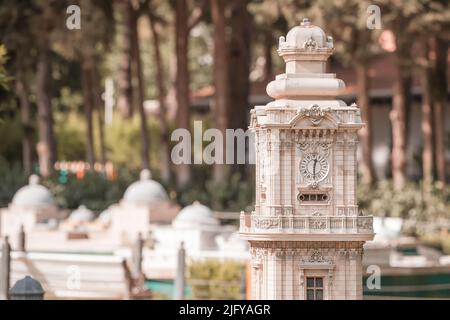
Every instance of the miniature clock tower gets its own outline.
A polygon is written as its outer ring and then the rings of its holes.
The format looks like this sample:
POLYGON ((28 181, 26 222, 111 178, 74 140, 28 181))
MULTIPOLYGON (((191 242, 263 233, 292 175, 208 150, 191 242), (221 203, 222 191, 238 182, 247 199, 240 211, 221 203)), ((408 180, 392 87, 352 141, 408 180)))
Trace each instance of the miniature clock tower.
POLYGON ((278 51, 286 64, 286 71, 267 85, 267 93, 275 100, 264 106, 256 106, 251 112, 251 128, 255 134, 256 172, 256 200, 255 209, 251 214, 241 213, 240 235, 249 241, 251 256, 251 287, 253 299, 362 299, 363 283, 362 259, 364 242, 373 239, 372 216, 363 216, 359 213, 356 196, 357 180, 357 132, 362 126, 359 109, 355 104, 349 105, 335 98, 346 85, 334 74, 326 73, 326 63, 333 50, 333 40, 320 28, 311 24, 308 19, 303 19, 302 23, 289 31, 286 37, 280 37, 278 51))

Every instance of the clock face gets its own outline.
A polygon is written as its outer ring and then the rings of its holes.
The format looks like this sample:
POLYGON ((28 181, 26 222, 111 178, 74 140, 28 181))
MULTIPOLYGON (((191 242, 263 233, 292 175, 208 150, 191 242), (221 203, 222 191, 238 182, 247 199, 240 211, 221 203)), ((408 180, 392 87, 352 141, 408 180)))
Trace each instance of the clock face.
POLYGON ((309 182, 318 182, 324 179, 328 175, 329 169, 329 164, 327 159, 324 155, 318 154, 306 154, 302 160, 300 164, 300 172, 304 179, 309 182))

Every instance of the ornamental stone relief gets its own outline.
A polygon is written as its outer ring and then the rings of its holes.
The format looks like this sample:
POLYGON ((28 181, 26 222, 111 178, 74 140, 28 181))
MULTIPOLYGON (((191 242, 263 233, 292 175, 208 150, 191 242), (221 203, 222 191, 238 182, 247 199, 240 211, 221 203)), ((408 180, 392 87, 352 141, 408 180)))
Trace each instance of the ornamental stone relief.
POLYGON ((326 114, 330 113, 331 112, 331 108, 323 108, 319 107, 316 103, 309 108, 301 108, 298 113, 308 118, 311 122, 313 126, 318 126, 324 118, 326 114))
POLYGON ((320 251, 318 250, 313 250, 310 256, 304 257, 302 260, 303 263, 323 264, 333 264, 333 262, 330 258, 324 257, 320 251))
POLYGON ((315 230, 322 230, 327 228, 327 225, 326 220, 318 218, 317 219, 311 218, 309 221, 309 228, 315 230))
POLYGON ((250 241, 250 242, 253 249, 283 248, 287 250, 298 249, 307 249, 309 250, 314 249, 318 249, 322 250, 326 249, 331 250, 362 249, 364 242, 360 241, 343 241, 339 242, 331 241, 254 241, 250 241))
POLYGON ((357 221, 357 225, 358 229, 371 230, 372 230, 373 226, 372 221, 371 219, 358 219, 357 221))
POLYGON ((278 219, 268 218, 257 218, 255 217, 254 221, 256 229, 257 228, 262 229, 266 229, 277 228, 279 225, 279 223, 278 219))

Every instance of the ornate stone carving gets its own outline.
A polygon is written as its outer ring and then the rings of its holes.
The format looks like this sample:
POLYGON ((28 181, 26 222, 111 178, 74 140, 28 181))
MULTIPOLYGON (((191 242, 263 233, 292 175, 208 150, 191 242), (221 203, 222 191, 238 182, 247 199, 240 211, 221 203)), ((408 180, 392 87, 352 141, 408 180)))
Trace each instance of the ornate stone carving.
POLYGON ((322 230, 326 229, 327 225, 326 220, 321 218, 311 218, 309 222, 309 228, 311 229, 318 230, 322 230))
POLYGON ((358 229, 371 230, 373 229, 373 220, 369 217, 362 217, 358 219, 357 220, 357 225, 358 229))
POLYGON ((325 116, 326 114, 331 112, 331 108, 323 108, 319 107, 316 103, 309 108, 304 108, 300 109, 300 114, 301 114, 309 118, 309 119, 313 125, 314 126, 318 126, 325 116))
POLYGON ((314 263, 321 263, 325 262, 325 260, 321 253, 317 250, 313 250, 311 255, 308 257, 302 259, 303 262, 314 263))
POLYGON ((279 226, 279 221, 277 220, 279 219, 254 217, 255 227, 261 229, 268 229, 275 228, 279 226))
POLYGON ((322 255, 322 253, 318 250, 313 250, 310 255, 303 258, 302 259, 300 264, 300 268, 304 269, 305 268, 312 268, 320 266, 325 267, 331 270, 334 266, 333 260, 322 255))
POLYGON ((302 46, 304 50, 310 51, 315 50, 317 47, 317 42, 310 36, 303 44, 302 46))

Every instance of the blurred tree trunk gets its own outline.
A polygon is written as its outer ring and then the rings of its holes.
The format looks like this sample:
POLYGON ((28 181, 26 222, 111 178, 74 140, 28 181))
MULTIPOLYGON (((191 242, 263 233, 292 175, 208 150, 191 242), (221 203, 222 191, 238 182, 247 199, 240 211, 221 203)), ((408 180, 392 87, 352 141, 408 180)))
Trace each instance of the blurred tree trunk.
POLYGON ((140 49, 138 33, 138 17, 137 12, 133 11, 131 15, 132 25, 131 33, 132 53, 135 63, 138 86, 138 108, 140 120, 141 137, 142 151, 142 169, 150 169, 149 150, 150 152, 150 142, 148 138, 148 133, 146 113, 144 108, 145 94, 145 90, 143 74, 142 65, 140 54, 140 49))
MULTIPOLYGON (((228 112, 227 108, 229 104, 228 98, 229 96, 228 63, 226 33, 225 0, 211 0, 210 2, 213 25, 214 59, 214 68, 213 72, 214 84, 215 89, 213 114, 216 128, 220 130, 224 138, 228 122, 227 116, 228 112)), ((214 167, 213 177, 215 182, 223 182, 226 177, 226 170, 225 165, 217 164, 214 167)), ((236 71, 242 67, 234 66, 236 71)))
MULTIPOLYGON (((234 0, 230 2, 231 8, 231 15, 230 19, 231 35, 228 47, 228 75, 230 100, 228 110, 229 120, 228 124, 229 128, 246 130, 248 126, 247 117, 249 113, 249 105, 250 83, 249 79, 250 67, 250 62, 251 24, 251 18, 247 9, 248 0, 234 0), (237 69, 235 66, 239 66, 237 69)), ((239 172, 243 178, 245 175, 245 165, 239 165, 237 164, 233 167, 235 172, 239 172)), ((235 144, 235 161, 237 158, 238 146, 235 144)))
POLYGON ((429 192, 433 177, 433 143, 432 120, 432 102, 431 91, 432 81, 429 56, 430 54, 429 40, 427 38, 422 41, 423 55, 423 65, 421 66, 422 96, 422 109, 421 126, 423 138, 422 163, 423 179, 423 188, 425 192, 429 192))
POLYGON ((95 162, 94 140, 93 131, 93 94, 92 89, 91 74, 92 66, 89 60, 89 58, 83 57, 82 64, 82 83, 83 101, 86 124, 86 159, 90 166, 90 170, 93 170, 95 162))
POLYGON ((264 31, 264 56, 265 60, 264 69, 264 82, 268 83, 272 80, 273 74, 272 48, 273 48, 274 41, 273 30, 269 29, 265 30, 264 31))
POLYGON ((362 156, 360 167, 362 174, 362 183, 369 185, 374 182, 374 171, 372 157, 372 122, 369 92, 369 87, 368 66, 366 62, 360 62, 356 64, 357 90, 357 104, 361 112, 361 117, 365 125, 359 132, 360 146, 361 146, 362 156))
POLYGON ((118 88, 119 96, 117 102, 117 107, 123 118, 131 118, 133 114, 133 101, 132 78, 132 44, 133 22, 133 8, 130 0, 124 0, 119 2, 123 21, 122 50, 119 63, 118 84, 118 88))
POLYGON ((19 98, 21 117, 22 124, 23 128, 22 149, 22 153, 23 165, 24 171, 27 176, 31 174, 32 170, 32 157, 33 135, 33 127, 31 121, 31 108, 29 99, 30 95, 29 87, 24 74, 22 71, 19 71, 16 81, 16 93, 19 98))
MULTIPOLYGON (((188 20, 189 18, 188 13, 187 0, 177 0, 175 8, 175 35, 176 67, 175 88, 176 86, 177 116, 177 127, 189 130, 190 128, 190 115, 189 78, 188 51, 188 41, 189 35, 188 20)), ((191 180, 191 169, 189 164, 181 164, 176 166, 177 176, 177 185, 180 187, 184 187, 191 180)))
POLYGON ((406 183, 406 167, 407 163, 406 159, 407 141, 407 126, 408 112, 410 101, 409 97, 411 82, 410 64, 411 60, 410 51, 410 45, 408 37, 396 33, 396 69, 397 73, 393 86, 393 95, 392 108, 390 115, 392 130, 392 138, 393 142, 392 155, 392 171, 394 187, 397 191, 402 190, 406 183))
POLYGON ((102 93, 101 86, 101 81, 98 70, 97 65, 97 61, 96 61, 91 71, 92 91, 94 105, 97 112, 97 119, 99 134, 100 159, 100 160, 103 165, 105 165, 107 160, 106 153, 106 149, 104 133, 104 115, 103 108, 104 104, 101 97, 102 93))
POLYGON ((169 147, 169 135, 166 114, 166 107, 165 98, 166 94, 164 76, 163 63, 160 50, 160 40, 158 31, 156 29, 154 18, 149 11, 149 18, 153 41, 154 56, 156 67, 156 75, 155 80, 157 85, 158 91, 160 130, 160 147, 161 175, 164 182, 168 183, 171 179, 170 152, 169 147))
POLYGON ((39 160, 40 172, 42 176, 47 177, 50 175, 56 160, 56 144, 53 127, 53 119, 51 99, 52 99, 52 68, 50 58, 50 51, 47 39, 43 39, 39 52, 38 63, 37 61, 36 92, 38 115, 38 125, 39 141, 37 145, 37 152, 39 160))
POLYGON ((441 187, 444 187, 446 183, 446 171, 445 148, 445 114, 447 99, 447 88, 448 84, 447 77, 448 59, 447 61, 448 51, 448 42, 442 39, 435 37, 435 52, 436 58, 434 68, 434 77, 436 85, 435 84, 433 93, 434 97, 434 117, 435 139, 435 154, 437 174, 437 180, 441 183, 441 187))

